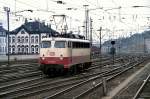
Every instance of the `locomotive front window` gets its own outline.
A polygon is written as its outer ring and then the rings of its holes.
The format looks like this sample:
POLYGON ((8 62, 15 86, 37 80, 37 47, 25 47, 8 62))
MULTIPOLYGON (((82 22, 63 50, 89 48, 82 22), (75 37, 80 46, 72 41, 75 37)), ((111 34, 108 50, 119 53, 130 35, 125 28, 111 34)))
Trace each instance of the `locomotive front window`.
POLYGON ((51 42, 49 41, 42 41, 41 48, 50 48, 51 46, 51 42))
POLYGON ((65 41, 56 41, 54 45, 55 48, 65 48, 65 41))

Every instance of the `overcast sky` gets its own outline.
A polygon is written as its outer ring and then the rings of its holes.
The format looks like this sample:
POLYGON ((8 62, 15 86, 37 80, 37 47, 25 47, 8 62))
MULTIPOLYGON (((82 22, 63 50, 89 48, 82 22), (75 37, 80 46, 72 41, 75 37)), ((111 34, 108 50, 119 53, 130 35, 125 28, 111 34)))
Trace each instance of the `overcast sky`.
MULTIPOLYGON (((49 23, 53 24, 53 28, 55 29, 55 27, 54 22, 49 20, 53 20, 52 15, 57 15, 64 14, 68 16, 66 18, 67 22, 62 24, 68 24, 69 29, 76 31, 80 30, 82 35, 83 29, 83 27, 85 19, 85 9, 82 5, 89 5, 87 9, 93 9, 97 8, 97 10, 90 10, 89 15, 93 20, 93 31, 94 39, 97 39, 99 26, 100 27, 101 25, 103 29, 103 36, 104 36, 103 40, 110 38, 116 38, 122 36, 128 36, 132 33, 139 32, 141 32, 146 29, 149 24, 150 21, 148 20, 150 16, 150 0, 63 0, 64 4, 57 4, 56 0, 0 0, 0 21, 3 22, 5 28, 7 27, 7 23, 6 14, 3 9, 4 6, 10 8, 10 12, 16 12, 30 9, 33 10, 33 13, 25 11, 26 12, 16 13, 17 17, 13 14, 10 15, 10 29, 12 30, 14 29, 23 23, 24 23, 24 19, 27 18, 31 21, 35 19, 38 19, 47 23, 49 23), (131 6, 147 6, 149 7, 134 8, 131 6), (71 10, 67 10, 67 8, 74 8, 71 10), (118 8, 121 7, 120 9, 118 8)), ((56 23, 58 23, 61 19, 62 18, 56 18, 56 23)))

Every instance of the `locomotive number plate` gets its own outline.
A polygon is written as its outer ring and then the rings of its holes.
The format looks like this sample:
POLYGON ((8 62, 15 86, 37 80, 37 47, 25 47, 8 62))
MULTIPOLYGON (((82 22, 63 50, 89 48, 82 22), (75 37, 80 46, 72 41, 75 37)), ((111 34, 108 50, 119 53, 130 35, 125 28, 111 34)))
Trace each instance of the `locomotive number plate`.
POLYGON ((55 54, 55 52, 49 52, 50 57, 51 56, 54 56, 55 54))

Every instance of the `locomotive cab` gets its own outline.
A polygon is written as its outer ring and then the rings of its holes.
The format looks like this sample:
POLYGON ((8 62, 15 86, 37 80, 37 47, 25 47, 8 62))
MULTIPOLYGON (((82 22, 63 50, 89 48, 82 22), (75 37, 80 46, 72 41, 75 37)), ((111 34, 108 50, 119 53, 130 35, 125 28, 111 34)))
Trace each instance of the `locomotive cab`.
POLYGON ((62 70, 64 70, 64 68, 68 68, 69 63, 70 59, 68 57, 71 55, 67 52, 70 52, 68 48, 68 42, 64 40, 44 40, 41 42, 40 57, 41 70, 46 74, 48 74, 48 72, 56 72, 54 71, 58 72, 62 71, 63 72, 62 70))

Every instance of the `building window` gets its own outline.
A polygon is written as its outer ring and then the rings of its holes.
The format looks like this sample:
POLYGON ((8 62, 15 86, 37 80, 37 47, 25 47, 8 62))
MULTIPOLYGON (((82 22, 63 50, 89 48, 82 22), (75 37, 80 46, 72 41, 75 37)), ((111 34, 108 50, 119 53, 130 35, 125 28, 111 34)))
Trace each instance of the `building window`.
POLYGON ((25 37, 25 42, 28 43, 28 36, 25 37))
POLYGON ((6 47, 4 45, 4 54, 6 51, 6 47))
POLYGON ((22 29, 21 34, 25 34, 25 31, 23 30, 22 29))
POLYGON ((0 38, 0 43, 4 43, 3 40, 3 38, 0 38))
POLYGON ((21 52, 20 45, 18 45, 18 53, 20 53, 21 52))
POLYGON ((5 52, 7 52, 7 47, 5 45, 5 52))
POLYGON ((29 50, 28 46, 28 44, 25 48, 25 52, 28 53, 28 48, 29 50))
POLYGON ((3 38, 3 42, 6 43, 6 38, 3 38))
POLYGON ((36 36, 35 39, 35 43, 38 43, 38 36, 36 36))
POLYGON ((44 38, 46 38, 46 36, 42 36, 42 40, 44 38))
POLYGON ((32 44, 31 48, 31 52, 34 53, 34 46, 32 44))
POLYGON ((5 38, 0 38, 0 43, 4 43, 3 40, 5 38))
POLYGON ((11 37, 9 37, 9 41, 7 41, 11 43, 11 37))
POLYGON ((12 49, 10 45, 8 49, 8 50, 10 54, 12 49))
POLYGON ((38 53, 39 47, 38 49, 38 45, 36 45, 35 48, 35 52, 38 53))
POLYGON ((3 54, 5 50, 3 46, 2 49, 3 54))
POLYGON ((12 52, 14 55, 15 51, 15 46, 13 44, 12 48, 12 52))
POLYGON ((22 52, 23 54, 25 50, 24 49, 24 45, 21 46, 22 52))
POLYGON ((20 36, 18 36, 18 43, 20 43, 20 36))
POLYGON ((12 43, 15 43, 15 37, 13 35, 12 39, 12 43))
POLYGON ((31 39, 31 43, 34 43, 34 36, 32 36, 31 39))
POLYGON ((0 45, 0 54, 2 51, 2 47, 0 45))
POLYGON ((3 52, 5 52, 5 47, 3 47, 3 52))
POLYGON ((21 37, 22 43, 24 43, 24 36, 21 37))

